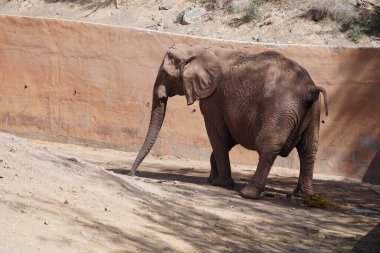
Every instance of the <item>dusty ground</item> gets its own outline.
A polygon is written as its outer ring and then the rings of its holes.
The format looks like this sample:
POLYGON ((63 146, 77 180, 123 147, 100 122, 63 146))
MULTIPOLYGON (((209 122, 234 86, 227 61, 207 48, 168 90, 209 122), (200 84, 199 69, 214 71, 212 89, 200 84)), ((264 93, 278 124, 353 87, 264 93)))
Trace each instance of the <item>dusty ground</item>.
POLYGON ((67 0, 0 0, 0 14, 5 14, 75 20, 140 28, 215 38, 245 41, 256 41, 268 43, 301 44, 344 46, 371 46, 380 47, 379 37, 373 36, 365 36, 356 44, 347 39, 346 34, 339 31, 341 27, 332 21, 315 22, 302 17, 309 9, 311 0, 277 0, 269 1, 260 7, 261 18, 255 22, 238 25, 237 20, 242 17, 242 13, 230 13, 224 8, 219 8, 215 10, 209 8, 207 14, 200 20, 193 24, 183 25, 174 22, 182 11, 190 7, 208 7, 206 3, 216 1, 174 0, 117 0, 113 1, 107 0, 67 0), (161 2, 173 6, 168 10, 158 10, 161 2), (112 4, 97 8, 108 1, 112 4))
POLYGON ((239 182, 235 190, 227 190, 207 185, 204 180, 208 170, 207 163, 164 157, 148 157, 140 168, 139 176, 132 178, 123 173, 129 168, 135 157, 133 153, 24 139, 0 131, 0 252, 380 252, 380 200, 380 189, 376 186, 346 181, 324 180, 325 176, 316 175, 315 190, 324 194, 334 203, 340 205, 340 209, 318 209, 305 206, 301 199, 286 197, 296 184, 296 178, 288 176, 289 172, 282 168, 274 168, 266 191, 262 199, 257 201, 242 199, 236 191, 252 172, 249 167, 233 166, 234 178, 239 182))

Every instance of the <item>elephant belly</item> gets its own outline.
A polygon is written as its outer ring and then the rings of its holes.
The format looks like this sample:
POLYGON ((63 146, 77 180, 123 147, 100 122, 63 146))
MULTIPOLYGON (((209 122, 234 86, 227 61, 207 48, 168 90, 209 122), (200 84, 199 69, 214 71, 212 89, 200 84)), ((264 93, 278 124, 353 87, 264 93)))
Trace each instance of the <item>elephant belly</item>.
POLYGON ((242 113, 236 112, 231 115, 226 121, 227 125, 229 129, 230 133, 236 142, 245 148, 252 150, 256 150, 255 144, 258 130, 258 125, 256 121, 256 112, 242 113))

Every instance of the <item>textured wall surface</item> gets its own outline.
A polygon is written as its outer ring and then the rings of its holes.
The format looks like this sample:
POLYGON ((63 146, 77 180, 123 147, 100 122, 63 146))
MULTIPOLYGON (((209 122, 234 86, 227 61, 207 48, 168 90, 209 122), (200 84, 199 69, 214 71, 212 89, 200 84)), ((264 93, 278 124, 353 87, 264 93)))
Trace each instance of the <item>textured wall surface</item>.
MULTIPOLYGON (((85 143, 98 146, 118 148, 130 151, 139 151, 149 123, 151 98, 151 91, 156 73, 166 49, 174 43, 219 45, 228 48, 235 48, 248 53, 258 53, 269 49, 278 51, 296 61, 307 69, 316 84, 326 88, 328 94, 330 115, 326 118, 322 109, 320 142, 316 165, 316 172, 374 181, 380 181, 380 112, 380 48, 339 48, 296 46, 279 46, 260 44, 243 44, 125 28, 65 21, 0 16, 0 129, 6 131, 29 137, 65 142, 85 143)), ((162 130, 153 150, 158 155, 172 155, 205 160, 209 157, 210 149, 202 117, 197 104, 187 107, 185 97, 174 97, 168 101, 168 110, 162 130)), ((258 156, 255 152, 238 147, 232 150, 231 158, 234 163, 256 164, 258 156)), ((277 158, 277 165, 298 169, 298 158, 295 151, 287 158, 277 158)))

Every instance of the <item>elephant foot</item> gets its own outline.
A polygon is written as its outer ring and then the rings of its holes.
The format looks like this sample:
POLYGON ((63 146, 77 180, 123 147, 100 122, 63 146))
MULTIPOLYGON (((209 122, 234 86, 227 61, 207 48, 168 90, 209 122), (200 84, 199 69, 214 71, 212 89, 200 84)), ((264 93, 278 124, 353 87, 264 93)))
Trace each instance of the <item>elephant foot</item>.
POLYGON ((293 195, 298 197, 305 198, 309 196, 313 195, 313 191, 312 189, 308 190, 301 189, 303 188, 299 186, 297 186, 293 192, 293 195))
POLYGON ((262 191, 263 190, 261 190, 250 183, 249 183, 243 187, 240 191, 240 196, 245 197, 243 198, 255 199, 259 199, 260 195, 262 191))
POLYGON ((232 178, 225 178, 217 177, 212 180, 212 185, 221 187, 229 189, 232 189, 235 185, 235 184, 232 178))

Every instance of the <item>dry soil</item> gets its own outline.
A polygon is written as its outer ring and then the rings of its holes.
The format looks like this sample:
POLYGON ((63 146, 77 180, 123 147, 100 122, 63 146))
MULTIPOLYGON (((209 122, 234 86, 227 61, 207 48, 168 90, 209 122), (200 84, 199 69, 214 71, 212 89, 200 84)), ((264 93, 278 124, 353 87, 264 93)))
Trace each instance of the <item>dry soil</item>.
POLYGON ((284 168, 273 168, 264 196, 260 200, 254 201, 241 198, 236 192, 252 174, 254 168, 233 165, 233 173, 237 186, 231 191, 208 185, 205 178, 209 169, 207 163, 168 157, 148 157, 141 166, 137 177, 130 177, 125 175, 137 154, 105 149, 98 149, 67 144, 45 142, 20 138, 0 131, 0 252, 233 252, 380 252, 380 202, 380 189, 375 186, 356 182, 340 181, 321 175, 316 175, 315 190, 325 195, 338 208, 326 209, 311 208, 305 205, 302 200, 288 195, 296 184, 296 179, 284 168))

